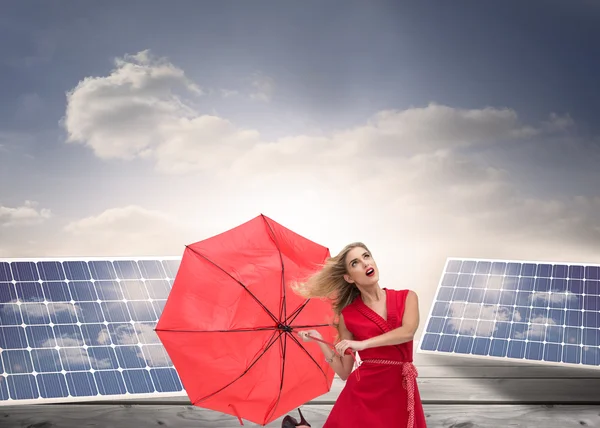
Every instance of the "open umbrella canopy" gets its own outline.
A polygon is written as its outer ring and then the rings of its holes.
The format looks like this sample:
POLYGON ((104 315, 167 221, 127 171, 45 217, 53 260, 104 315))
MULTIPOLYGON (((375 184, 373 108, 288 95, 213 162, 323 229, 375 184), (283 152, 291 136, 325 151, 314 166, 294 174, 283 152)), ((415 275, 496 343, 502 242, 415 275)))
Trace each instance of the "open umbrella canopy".
POLYGON ((333 316, 330 304, 319 299, 304 300, 292 292, 290 285, 297 280, 302 280, 319 268, 330 254, 328 249, 297 234, 265 216, 261 215, 235 228, 186 247, 177 275, 156 330, 180 377, 192 404, 235 416, 258 424, 265 425, 304 403, 329 391, 335 374, 313 342, 301 343, 295 332, 302 329, 317 329, 328 342, 333 341, 334 329, 330 326, 333 316))

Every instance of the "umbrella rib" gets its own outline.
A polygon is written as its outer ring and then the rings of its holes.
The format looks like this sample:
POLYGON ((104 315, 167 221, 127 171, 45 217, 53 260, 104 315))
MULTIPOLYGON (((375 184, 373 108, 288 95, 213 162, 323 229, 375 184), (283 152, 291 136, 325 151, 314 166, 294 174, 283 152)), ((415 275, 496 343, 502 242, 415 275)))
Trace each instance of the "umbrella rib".
POLYGON ((280 324, 278 320, 275 316, 247 287, 247 286, 233 276, 207 257, 201 254, 193 248, 186 246, 190 250, 197 255, 201 257, 219 269, 244 288, 251 296, 262 308, 272 319, 276 324, 280 324))
POLYGON ((277 332, 276 330, 269 340, 269 342, 262 351, 243 372, 237 377, 229 383, 224 386, 218 390, 208 395, 197 400, 192 403, 193 405, 197 405, 203 401, 204 401, 219 393, 235 383, 250 371, 250 370, 260 359, 273 345, 281 335, 284 331, 279 331, 279 336, 277 336, 277 332))
POLYGON ((286 322, 288 325, 292 323, 295 319, 306 306, 308 304, 309 300, 308 299, 293 312, 292 313, 288 319, 286 319, 286 322))
POLYGON ((282 361, 280 375, 280 384, 278 393, 277 398, 273 404, 271 409, 268 415, 267 419, 271 419, 270 418, 277 408, 281 399, 282 392, 283 388, 286 360, 287 340, 288 334, 285 334, 282 342, 280 339, 281 349, 282 361))
POLYGON ((293 329, 303 329, 321 327, 331 327, 331 325, 329 324, 308 324, 306 325, 291 325, 289 326, 293 329))
POLYGON ((280 300, 280 304, 279 315, 280 319, 287 319, 286 296, 286 292, 284 276, 285 272, 285 265, 284 265, 280 247, 273 230, 267 219, 263 215, 263 218, 270 232, 270 236, 274 243, 277 249, 279 255, 281 266, 281 281, 282 295, 280 300))
POLYGON ((323 375, 324 376, 326 377, 326 374, 323 369, 314 358, 298 340, 295 336, 291 335, 290 334, 290 338, 303 350, 314 363, 319 369, 323 375))

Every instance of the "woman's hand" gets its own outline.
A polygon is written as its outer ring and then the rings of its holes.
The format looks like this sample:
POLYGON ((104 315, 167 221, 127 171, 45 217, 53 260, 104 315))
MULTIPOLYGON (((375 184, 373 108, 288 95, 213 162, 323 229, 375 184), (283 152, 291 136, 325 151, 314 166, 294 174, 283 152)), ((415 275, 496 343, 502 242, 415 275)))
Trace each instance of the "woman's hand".
POLYGON ((349 349, 356 352, 366 349, 366 345, 363 341, 347 340, 341 340, 335 347, 336 351, 341 355, 345 355, 346 350, 349 349))
POLYGON ((323 338, 321 334, 316 330, 306 330, 298 332, 298 334, 305 342, 312 341, 313 341, 313 338, 320 339, 318 340, 323 340, 323 338))

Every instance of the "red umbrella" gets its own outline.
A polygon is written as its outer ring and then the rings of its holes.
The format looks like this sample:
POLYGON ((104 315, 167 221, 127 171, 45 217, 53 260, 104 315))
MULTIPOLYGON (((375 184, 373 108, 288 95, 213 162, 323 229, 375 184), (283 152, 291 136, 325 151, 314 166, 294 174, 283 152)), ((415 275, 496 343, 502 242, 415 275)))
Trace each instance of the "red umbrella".
POLYGON ((328 303, 318 299, 304 300, 290 290, 291 282, 303 279, 315 271, 330 255, 328 249, 301 236, 261 214, 252 220, 226 232, 186 247, 176 278, 156 330, 177 371, 193 405, 221 412, 264 425, 330 390, 334 374, 314 342, 301 343, 295 332, 300 329, 317 329, 329 343, 333 341, 334 329, 329 325, 334 315, 328 303))

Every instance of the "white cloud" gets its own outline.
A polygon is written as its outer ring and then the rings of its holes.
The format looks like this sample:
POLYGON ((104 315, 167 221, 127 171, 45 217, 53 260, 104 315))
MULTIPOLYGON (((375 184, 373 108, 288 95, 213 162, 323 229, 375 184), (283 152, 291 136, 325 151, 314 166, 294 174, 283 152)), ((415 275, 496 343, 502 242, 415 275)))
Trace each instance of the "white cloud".
MULTIPOLYGON (((243 155, 233 161, 234 170, 247 172, 261 170, 276 173, 282 171, 316 169, 339 176, 339 171, 359 170, 365 174, 391 175, 403 181, 415 179, 437 182, 444 187, 447 183, 446 177, 450 174, 462 184, 486 176, 496 181, 507 177, 507 173, 500 169, 478 164, 469 158, 457 154, 456 150, 472 146, 488 146, 500 141, 531 138, 547 132, 544 126, 534 127, 520 123, 515 111, 508 109, 459 109, 430 103, 425 107, 412 108, 401 111, 384 111, 376 114, 364 125, 336 132, 329 136, 312 137, 307 135, 286 137, 273 142, 262 141, 243 155)), ((484 187, 491 185, 487 179, 479 184, 484 187)))
MULTIPOLYGON (((378 112, 364 125, 334 133, 328 137, 292 136, 271 142, 264 141, 257 130, 240 128, 225 118, 201 113, 177 91, 194 96, 200 92, 197 85, 187 79, 183 71, 165 59, 154 57, 147 51, 115 60, 116 67, 108 76, 84 78, 68 95, 64 123, 71 142, 79 142, 91 147, 99 158, 144 158, 153 161, 159 171, 178 174, 198 171, 230 169, 267 170, 318 166, 338 167, 348 159, 361 162, 363 169, 367 158, 374 162, 407 161, 409 156, 475 145, 488 145, 498 140, 530 137, 558 127, 564 128, 569 121, 554 114, 538 128, 521 123, 516 112, 508 108, 459 109, 435 104, 398 111, 393 110, 378 112)), ((251 82, 258 90, 254 97, 269 100, 274 86, 273 79, 257 73, 251 82)))
POLYGON ((216 116, 205 115, 189 120, 181 120, 171 129, 166 130, 169 136, 156 146, 153 152, 156 162, 157 169, 162 172, 179 174, 212 169, 226 163, 228 159, 234 159, 242 154, 258 142, 258 132, 251 130, 241 130, 235 127, 231 122, 216 116))
POLYGON ((177 91, 182 91, 186 94, 201 95, 199 87, 187 79, 183 71, 164 60, 155 58, 146 50, 135 55, 128 55, 115 61, 115 68, 109 76, 86 78, 67 94, 67 108, 64 120, 64 125, 68 133, 68 142, 79 142, 91 147, 96 155, 102 158, 123 158, 128 159, 138 156, 149 156, 171 131, 195 116, 194 112, 184 102, 177 91))
POLYGON ((150 220, 166 221, 168 217, 159 212, 146 210, 137 206, 128 206, 123 208, 117 208, 109 209, 96 216, 87 217, 68 224, 65 228, 65 231, 74 235, 83 235, 91 232, 102 231, 106 228, 116 226, 121 227, 125 229, 130 228, 134 228, 138 225, 140 221, 146 223, 150 220))
POLYGON ((112 256, 181 254, 189 239, 189 231, 174 219, 163 213, 132 205, 128 206, 108 209, 97 215, 86 217, 68 224, 64 228, 63 243, 59 253, 64 254, 70 253, 78 256, 93 256, 112 255, 112 256))
POLYGON ((38 202, 27 200, 23 205, 16 207, 10 207, 0 206, 0 225, 4 227, 27 226, 39 224, 52 217, 52 213, 50 209, 45 208, 37 209, 38 202))
POLYGON ((223 160, 238 156, 258 142, 258 132, 251 130, 239 129, 228 120, 212 115, 200 115, 185 99, 184 95, 200 95, 202 92, 197 85, 187 79, 183 71, 165 60, 154 57, 147 51, 115 60, 116 67, 109 76, 101 77, 89 77, 80 82, 68 95, 64 124, 69 136, 68 141, 81 143, 91 147, 97 156, 104 159, 116 158, 121 159, 146 158, 154 160, 159 171, 170 173, 187 173, 222 164, 223 160))
POLYGON ((462 109, 431 103, 424 107, 415 107, 401 111, 393 110, 378 112, 366 125, 338 135, 341 140, 357 142, 357 148, 364 148, 372 145, 374 138, 380 148, 388 148, 394 152, 409 149, 415 152, 424 152, 440 148, 446 149, 454 147, 467 146, 478 144, 489 144, 500 139, 509 139, 527 137, 540 132, 535 128, 520 123, 517 113, 513 109, 503 108, 462 109))

